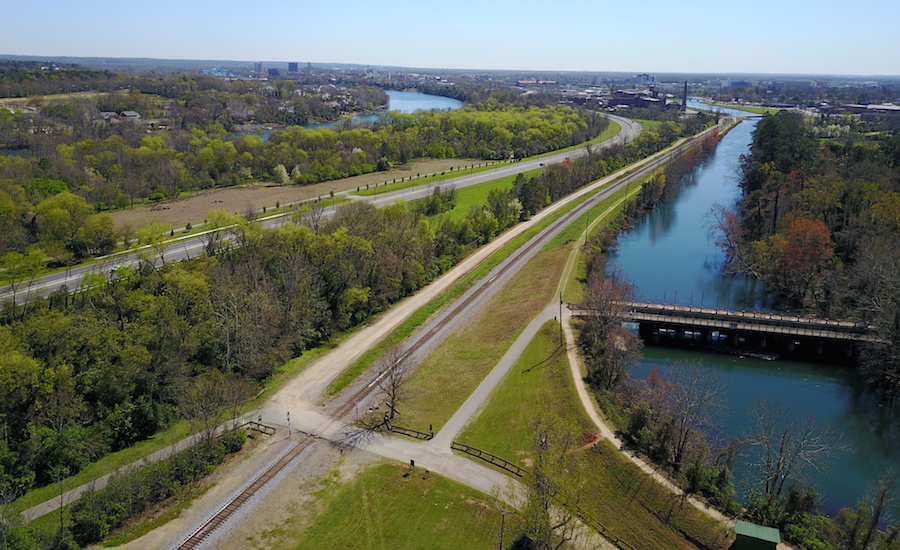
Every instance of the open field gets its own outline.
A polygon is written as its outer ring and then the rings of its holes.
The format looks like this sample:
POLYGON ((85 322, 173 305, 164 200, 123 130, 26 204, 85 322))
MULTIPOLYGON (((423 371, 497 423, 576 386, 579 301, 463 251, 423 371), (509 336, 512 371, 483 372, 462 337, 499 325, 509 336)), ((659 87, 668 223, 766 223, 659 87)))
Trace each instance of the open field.
MULTIPOLYGON (((461 442, 471 445, 518 463, 521 467, 526 468, 532 455, 533 439, 533 424, 539 414, 554 417, 572 416, 578 402, 578 398, 570 379, 566 350, 559 345, 559 323, 553 321, 544 325, 491 396, 483 411, 466 426, 457 439, 461 442)), ((580 431, 585 434, 592 431, 592 426, 586 416, 580 415, 575 420, 580 431)))
POLYGON ((196 225, 202 223, 210 209, 222 209, 235 213, 272 208, 278 203, 283 205, 293 202, 318 197, 328 197, 331 191, 336 192, 350 190, 403 177, 409 177, 419 173, 444 172, 450 168, 479 162, 478 160, 462 159, 420 159, 386 172, 378 172, 304 186, 285 186, 257 184, 209 190, 189 196, 163 202, 158 205, 145 205, 130 209, 111 212, 117 226, 130 225, 135 228, 155 223, 165 223, 179 229, 189 223, 196 225))
MULTIPOLYGON (((324 510, 314 520, 313 525, 304 530, 294 549, 336 550, 385 548, 422 549, 442 548, 491 549, 497 546, 500 513, 487 496, 465 486, 434 474, 425 475, 423 469, 417 469, 409 475, 409 466, 390 463, 373 466, 361 473, 352 483, 329 486, 318 495, 324 502, 324 510)), ((507 529, 513 523, 507 517, 507 529)))
MULTIPOLYGON (((449 210, 445 215, 454 220, 460 220, 466 217, 473 206, 482 206, 487 204, 487 197, 490 191, 494 189, 507 189, 511 188, 517 176, 507 176, 492 181, 488 183, 457 189, 455 193, 456 204, 453 209, 449 210)), ((537 169, 522 173, 525 178, 529 178, 537 176, 543 169, 537 169)))
MULTIPOLYGON (((353 194, 359 196, 370 196, 407 189, 413 186, 417 187, 432 184, 437 184, 443 181, 466 175, 474 174, 499 167, 502 163, 507 165, 508 161, 476 161, 468 160, 469 164, 462 164, 463 161, 447 170, 423 173, 417 172, 415 176, 409 174, 406 181, 392 181, 396 178, 385 178, 385 180, 370 188, 362 188, 353 194)), ((405 176, 400 176, 401 180, 405 176)))

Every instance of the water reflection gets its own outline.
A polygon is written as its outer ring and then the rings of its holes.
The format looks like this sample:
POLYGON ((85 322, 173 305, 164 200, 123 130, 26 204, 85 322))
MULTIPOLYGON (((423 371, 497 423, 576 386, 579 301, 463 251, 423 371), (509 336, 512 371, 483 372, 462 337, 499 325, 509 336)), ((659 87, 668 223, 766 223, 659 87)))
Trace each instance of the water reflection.
MULTIPOLYGON (((747 438, 753 430, 751 411, 764 399, 794 407, 798 419, 814 414, 817 424, 831 431, 831 442, 837 449, 830 460, 807 473, 822 496, 823 511, 834 514, 840 507, 851 506, 877 483, 885 469, 900 462, 900 412, 865 390, 857 372, 851 368, 784 361, 768 361, 691 351, 646 347, 641 360, 631 369, 632 376, 644 378, 655 364, 663 375, 680 362, 694 360, 721 374, 728 386, 725 398, 728 408, 716 433, 726 440, 732 437, 747 438)), ((610 255, 613 262, 636 287, 639 300, 744 310, 771 308, 771 301, 762 283, 752 278, 722 275, 723 255, 708 237, 706 214, 714 203, 733 205, 740 195, 735 183, 735 171, 740 155, 748 150, 755 119, 740 123, 722 139, 715 153, 685 179, 676 198, 642 216, 610 255)), ((752 448, 743 449, 735 461, 737 483, 742 493, 754 486, 752 448)), ((893 510, 900 518, 900 502, 893 510)))

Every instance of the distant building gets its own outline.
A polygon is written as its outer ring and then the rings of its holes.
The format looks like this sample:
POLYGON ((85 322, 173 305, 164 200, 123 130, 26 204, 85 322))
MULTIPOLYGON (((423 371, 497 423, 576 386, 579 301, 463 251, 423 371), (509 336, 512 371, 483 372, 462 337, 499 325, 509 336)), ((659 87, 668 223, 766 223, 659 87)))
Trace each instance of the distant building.
POLYGON ((736 539, 729 550, 776 550, 778 544, 781 542, 780 533, 777 529, 761 526, 739 520, 735 520, 735 529, 736 539))
POLYGON ((885 103, 881 104, 847 104, 841 105, 841 108, 846 111, 857 114, 892 116, 900 115, 900 106, 889 103, 885 103))
POLYGON ((281 70, 277 68, 270 68, 267 70, 269 78, 270 77, 277 77, 281 75, 281 70))
POLYGON ((254 65, 254 72, 258 74, 262 74, 263 70, 263 66, 262 62, 255 62, 254 65))
POLYGON ((289 62, 288 65, 288 72, 291 73, 297 73, 298 71, 298 63, 296 62, 289 62))
POLYGON ((663 95, 659 94, 654 85, 645 90, 633 90, 613 91, 610 98, 607 102, 607 106, 614 107, 643 108, 656 108, 663 109, 667 108, 667 98, 663 95))
POLYGON ((138 112, 129 110, 127 111, 123 111, 120 115, 121 119, 134 122, 139 122, 142 116, 138 112))

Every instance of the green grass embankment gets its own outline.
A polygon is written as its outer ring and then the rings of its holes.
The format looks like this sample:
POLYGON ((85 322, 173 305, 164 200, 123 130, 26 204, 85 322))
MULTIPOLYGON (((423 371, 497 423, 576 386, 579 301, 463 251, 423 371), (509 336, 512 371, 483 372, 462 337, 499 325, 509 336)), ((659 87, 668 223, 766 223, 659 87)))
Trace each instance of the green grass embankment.
MULTIPOLYGON (((297 550, 379 549, 402 548, 406 550, 457 549, 492 549, 497 547, 500 512, 486 496, 466 486, 434 474, 424 475, 424 470, 418 469, 408 476, 409 466, 390 463, 377 465, 364 471, 350 483, 332 485, 319 493, 324 509, 314 519, 311 525, 299 534, 299 542, 289 546, 297 550)), ((515 519, 507 517, 506 528, 515 527, 515 519)))
MULTIPOLYGON (((725 529, 716 522, 649 477, 639 469, 608 441, 599 441, 595 446, 572 451, 581 454, 576 477, 586 480, 581 507, 613 534, 637 548, 690 548, 682 531, 710 548, 725 548, 725 529)), ((558 418, 564 426, 572 426, 586 435, 596 430, 581 405, 573 385, 565 348, 559 348, 559 325, 554 321, 545 325, 495 390, 481 412, 457 438, 460 442, 477 447, 512 461, 528 469, 534 458, 534 428, 538 410, 546 418, 558 418)))

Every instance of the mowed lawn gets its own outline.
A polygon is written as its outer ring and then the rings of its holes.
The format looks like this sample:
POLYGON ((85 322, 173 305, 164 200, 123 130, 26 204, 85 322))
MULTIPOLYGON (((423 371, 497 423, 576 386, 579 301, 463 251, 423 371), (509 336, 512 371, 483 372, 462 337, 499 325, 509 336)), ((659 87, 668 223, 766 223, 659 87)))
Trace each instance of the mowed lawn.
MULTIPOLYGON (((487 195, 494 189, 500 189, 507 190, 511 188, 517 176, 513 175, 500 178, 482 184, 456 189, 455 194, 455 207, 444 214, 444 215, 451 219, 458 221, 464 219, 469 213, 473 206, 481 207, 487 204, 487 195)), ((525 178, 535 177, 540 174, 543 169, 540 168, 522 173, 525 178)))
POLYGON ((398 420, 398 424, 417 429, 426 429, 430 425, 437 431, 464 402, 494 366, 533 317, 552 301, 569 251, 568 246, 541 252, 467 322, 422 362, 409 382, 407 398, 400 408, 402 415, 398 420))
MULTIPOLYGON (((497 547, 500 522, 500 513, 487 496, 471 488, 432 473, 427 476, 421 468, 408 475, 409 466, 391 463, 372 466, 349 483, 335 486, 322 495, 324 509, 314 520, 313 524, 300 535, 300 542, 291 547, 297 550, 366 550, 379 549, 430 550, 434 549, 487 550, 497 547)), ((507 517, 507 529, 514 524, 507 517)))
MULTIPOLYGON (((559 326, 555 321, 545 325, 495 391, 479 416, 474 419, 457 438, 460 442, 477 447, 512 461, 527 469, 534 457, 534 426, 538 416, 557 418, 572 431, 575 438, 583 438, 595 430, 577 398, 564 349, 559 348, 559 326)), ((578 476, 587 481, 582 497, 582 507, 613 534, 639 549, 664 549, 693 548, 681 531, 710 548, 728 548, 726 529, 663 487, 641 471, 608 441, 601 441, 595 446, 573 452, 583 453, 578 476)))

